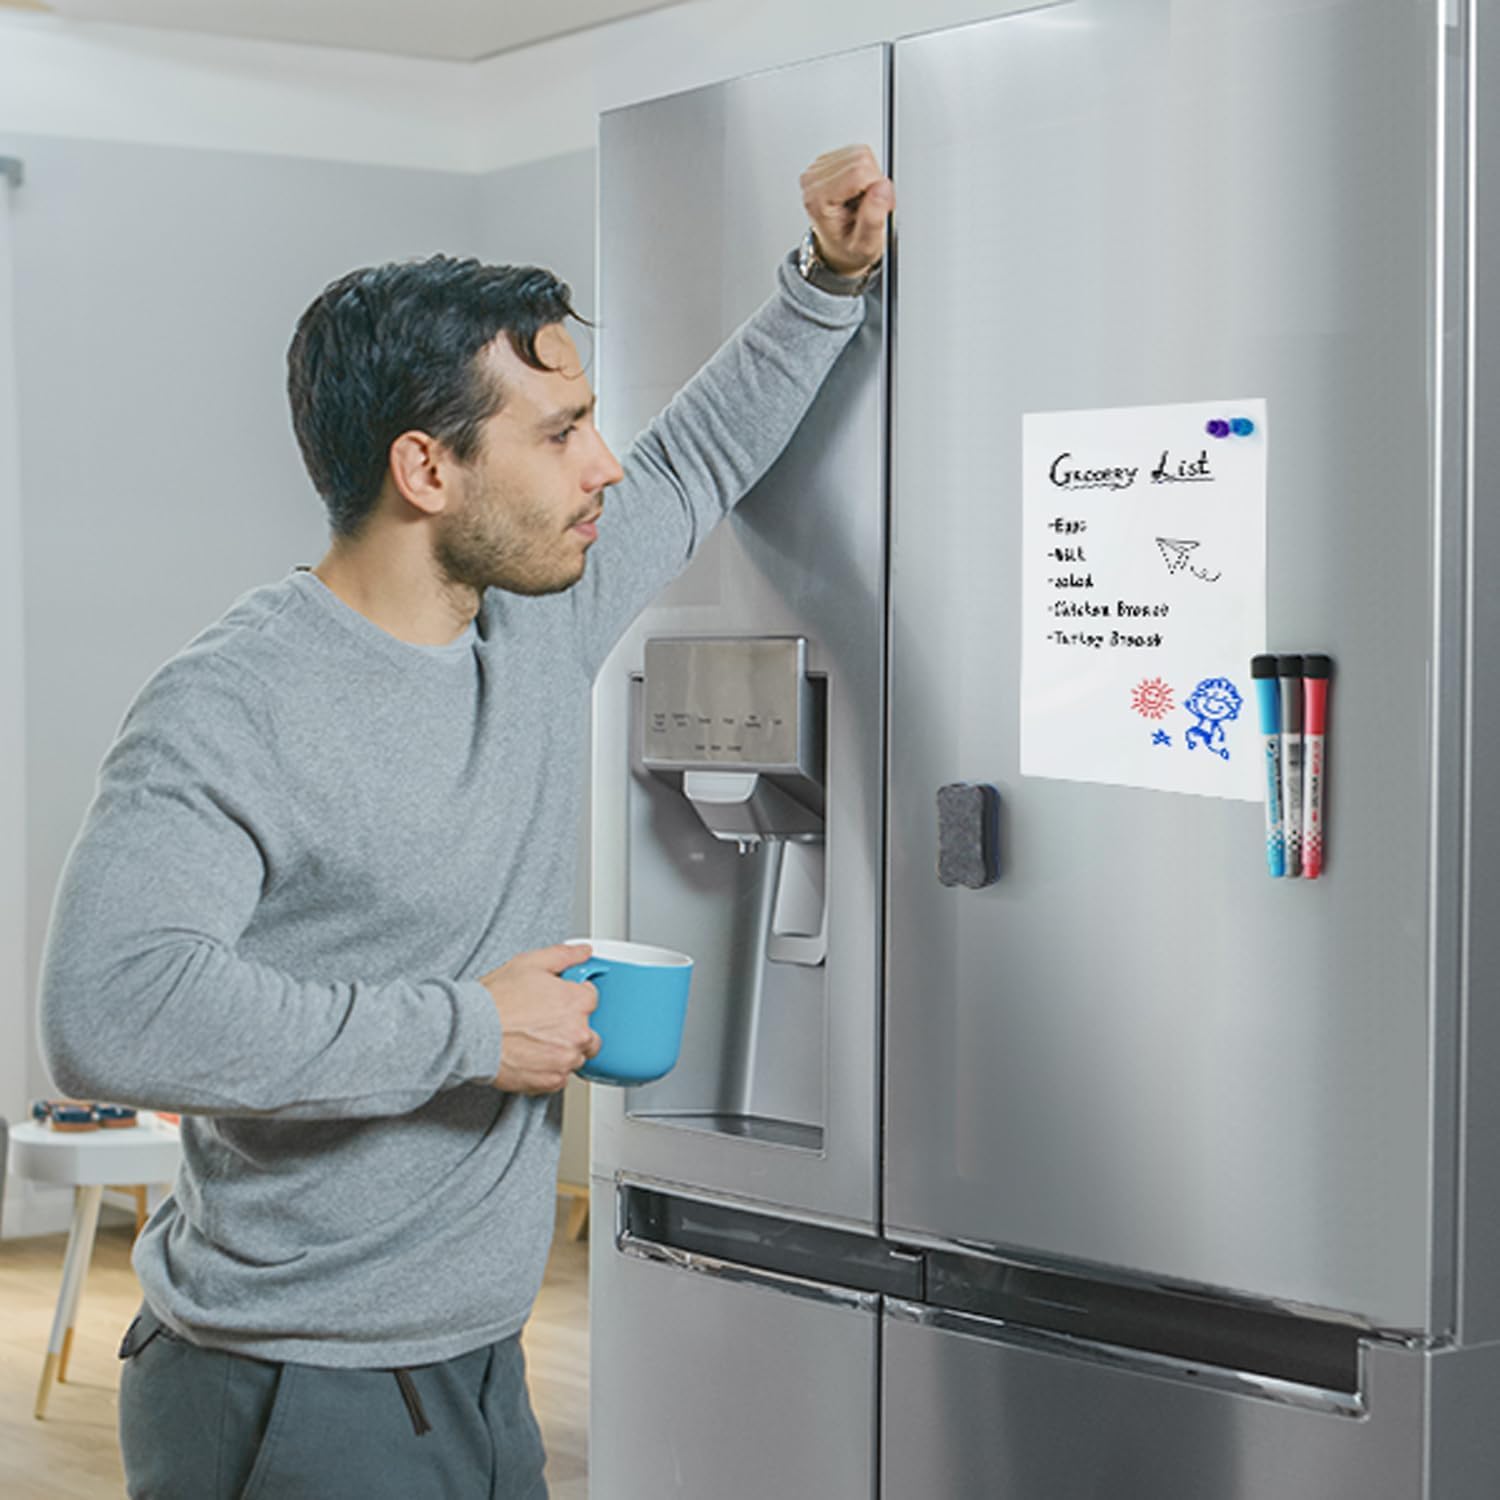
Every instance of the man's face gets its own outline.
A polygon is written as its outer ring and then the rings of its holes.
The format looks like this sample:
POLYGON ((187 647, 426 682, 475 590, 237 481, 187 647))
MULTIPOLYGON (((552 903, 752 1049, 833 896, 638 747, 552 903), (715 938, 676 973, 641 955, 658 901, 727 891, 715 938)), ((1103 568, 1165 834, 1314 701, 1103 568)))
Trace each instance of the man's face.
POLYGON ((535 349, 548 370, 535 370, 518 357, 502 334, 481 356, 504 389, 504 406, 486 423, 480 448, 471 463, 457 468, 456 502, 439 516, 434 545, 434 559, 448 581, 482 591, 489 586, 529 595, 557 593, 576 584, 583 575, 587 551, 594 541, 605 489, 622 478, 622 469, 593 424, 594 398, 572 338, 560 324, 540 330, 535 349))

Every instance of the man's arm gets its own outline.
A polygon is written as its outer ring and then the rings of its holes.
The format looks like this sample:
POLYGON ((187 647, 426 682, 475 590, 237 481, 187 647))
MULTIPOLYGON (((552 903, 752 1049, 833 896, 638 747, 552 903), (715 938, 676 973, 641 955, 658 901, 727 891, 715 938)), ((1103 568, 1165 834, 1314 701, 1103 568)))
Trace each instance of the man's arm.
POLYGON ((311 982, 243 957, 237 950, 284 838, 259 810, 281 778, 246 688, 226 666, 171 664, 143 692, 102 769, 99 792, 67 863, 52 916, 41 980, 41 1036, 44 1055, 58 1085, 72 1095, 188 1112, 313 1118, 394 1115, 416 1109, 439 1091, 470 1081, 526 1092, 550 1092, 598 1045, 586 1022, 594 991, 555 977, 581 955, 575 947, 522 955, 477 981, 435 976, 377 982, 311 982))
MULTIPOLYGON (((584 580, 571 592, 587 665, 594 670, 641 609, 687 564, 705 537, 762 476, 791 439, 832 367, 864 319, 864 296, 823 290, 801 276, 793 253, 778 267, 776 292, 719 350, 633 443, 623 463, 625 477, 611 492, 584 580)), ((879 263, 894 192, 868 148, 855 146, 821 157, 802 175, 802 189, 820 261, 835 276, 857 280, 879 263)))

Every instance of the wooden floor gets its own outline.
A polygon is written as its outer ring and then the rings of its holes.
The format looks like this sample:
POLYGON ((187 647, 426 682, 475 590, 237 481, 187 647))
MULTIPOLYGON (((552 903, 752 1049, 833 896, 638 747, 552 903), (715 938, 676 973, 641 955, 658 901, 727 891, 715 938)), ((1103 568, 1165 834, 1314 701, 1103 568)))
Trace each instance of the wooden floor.
MULTIPOLYGON (((129 1259, 131 1227, 101 1226, 81 1304, 67 1383, 53 1388, 46 1421, 36 1422, 32 1413, 58 1289, 66 1236, 0 1241, 0 1495, 6 1500, 113 1500, 125 1494, 116 1438, 119 1339, 140 1301, 129 1259)), ((587 1246, 558 1234, 544 1287, 524 1339, 533 1401, 546 1438, 552 1500, 587 1500, 587 1246)))

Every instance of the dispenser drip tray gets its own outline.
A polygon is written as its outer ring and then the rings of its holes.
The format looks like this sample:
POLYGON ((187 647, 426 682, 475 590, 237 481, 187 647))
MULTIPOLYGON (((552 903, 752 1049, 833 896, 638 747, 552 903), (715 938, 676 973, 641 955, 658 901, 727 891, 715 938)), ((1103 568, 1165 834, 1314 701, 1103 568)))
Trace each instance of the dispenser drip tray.
POLYGON ((825 1133, 821 1127, 796 1121, 763 1116, 722 1113, 626 1110, 630 1119, 634 1122, 656 1124, 751 1141, 761 1144, 821 1153, 825 1133))

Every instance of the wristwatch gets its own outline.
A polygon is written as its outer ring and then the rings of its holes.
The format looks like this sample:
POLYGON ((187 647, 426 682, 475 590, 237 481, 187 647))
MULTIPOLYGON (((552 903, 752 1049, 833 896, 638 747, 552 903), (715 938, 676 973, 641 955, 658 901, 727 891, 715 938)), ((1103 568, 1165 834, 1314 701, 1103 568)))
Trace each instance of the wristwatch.
POLYGON ((837 295, 854 296, 862 293, 879 265, 878 261, 861 273, 854 275, 840 274, 829 267, 819 255, 814 231, 810 227, 798 247, 797 268, 804 280, 823 291, 837 295))

